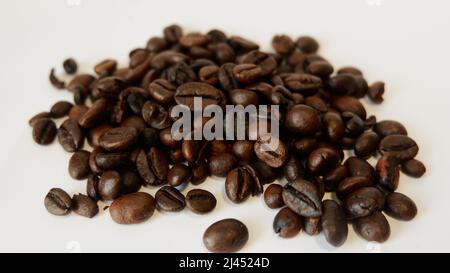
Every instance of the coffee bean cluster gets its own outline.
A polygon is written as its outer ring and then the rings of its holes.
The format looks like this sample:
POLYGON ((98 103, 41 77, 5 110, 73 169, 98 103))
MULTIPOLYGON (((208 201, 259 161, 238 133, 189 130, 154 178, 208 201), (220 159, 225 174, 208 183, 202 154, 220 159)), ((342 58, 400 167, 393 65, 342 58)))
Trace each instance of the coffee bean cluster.
MULTIPOLYGON (((410 198, 396 191, 399 185, 400 171, 412 177, 421 177, 425 172, 425 166, 415 158, 419 149, 402 124, 392 120, 377 121, 374 115, 369 115, 360 100, 366 96, 374 103, 382 103, 385 89, 383 81, 368 84, 361 71, 354 67, 344 67, 336 70, 328 60, 318 54, 319 44, 315 39, 304 35, 295 40, 285 35, 277 35, 272 39, 273 53, 262 52, 256 43, 239 36, 229 36, 217 29, 204 33, 184 33, 180 26, 172 25, 165 28, 162 37, 150 37, 145 47, 130 51, 128 66, 120 67, 115 59, 103 60, 93 67, 95 74, 77 74, 77 63, 71 58, 63 62, 65 73, 74 75, 68 83, 58 79, 55 68, 51 70, 49 80, 55 88, 67 90, 73 94, 73 102, 59 101, 46 112, 39 113, 30 120, 34 140, 39 144, 48 145, 56 138, 65 151, 73 154, 69 162, 69 175, 74 179, 87 181, 86 192, 71 197, 61 189, 52 189, 45 198, 45 208, 54 215, 66 215, 71 211, 90 218, 99 213, 98 200, 112 201, 109 210, 112 219, 119 224, 135 224, 148 220, 155 211, 180 212, 186 207, 194 213, 203 214, 213 211, 217 202, 213 193, 197 188, 185 194, 181 191, 188 182, 199 186, 209 175, 226 178, 224 185, 227 197, 234 203, 242 203, 252 196, 262 195, 269 208, 278 210, 273 223, 274 232, 285 239, 295 236, 302 230, 309 235, 323 234, 332 246, 340 246, 346 241, 349 223, 361 237, 369 241, 384 242, 390 237, 390 227, 385 215, 407 222, 415 217, 418 208, 410 198), (176 141, 170 132, 175 119, 169 113, 174 105, 183 105, 194 111, 194 97, 201 97, 204 105, 280 105, 280 145, 271 151, 267 151, 267 139, 227 141, 184 140, 176 141), (155 196, 139 191, 143 187, 160 187, 155 196), (376 167, 368 163, 370 157, 378 160, 376 167), (326 192, 332 192, 332 198, 323 200, 326 192), (63 119, 58 129, 55 119, 63 119), (274 183, 286 180, 283 184, 274 183)), ((235 219, 225 219, 209 227, 202 238, 207 248, 214 252, 239 251, 248 240, 248 231, 243 223, 235 219)))

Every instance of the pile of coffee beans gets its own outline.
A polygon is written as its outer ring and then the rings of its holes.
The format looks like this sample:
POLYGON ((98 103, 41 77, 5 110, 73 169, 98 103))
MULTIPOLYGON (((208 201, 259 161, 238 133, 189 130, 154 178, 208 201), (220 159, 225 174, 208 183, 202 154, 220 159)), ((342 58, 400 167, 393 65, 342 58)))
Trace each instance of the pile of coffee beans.
MULTIPOLYGON (((302 230, 313 237, 322 232, 331 246, 341 246, 346 241, 349 223, 353 225, 355 232, 368 241, 384 242, 390 237, 390 227, 385 215, 404 221, 412 220, 417 214, 416 204, 408 197, 397 192, 401 172, 412 177, 421 177, 425 172, 425 166, 415 158, 419 149, 402 124, 392 120, 377 121, 375 116, 368 114, 360 99, 367 96, 372 103, 382 103, 385 89, 384 82, 368 83, 360 70, 354 67, 334 68, 331 63, 318 53, 319 45, 315 39, 304 35, 295 40, 286 35, 277 35, 272 39, 273 53, 260 51, 258 44, 239 36, 228 36, 217 28, 206 33, 185 33, 180 26, 172 25, 165 28, 161 37, 151 37, 145 46, 130 51, 128 66, 120 67, 115 59, 101 60, 94 68, 95 74, 77 74, 77 62, 71 58, 63 62, 64 72, 73 76, 67 83, 59 79, 54 68, 48 77, 55 88, 67 90, 73 94, 73 102, 58 101, 48 111, 37 114, 29 122, 35 142, 46 146, 57 139, 64 150, 72 154, 68 169, 72 179, 87 181, 86 192, 71 197, 62 189, 52 188, 45 198, 45 208, 54 215, 66 215, 71 212, 90 218, 99 212, 98 201, 110 202, 109 212, 113 220, 120 224, 134 224, 146 221, 157 211, 178 212, 186 208, 197 214, 210 213, 218 202, 213 194, 202 189, 196 189, 183 193, 186 184, 201 185, 209 175, 226 178, 224 185, 227 197, 234 203, 242 203, 252 196, 263 196, 268 207, 278 210, 273 223, 274 232, 285 239, 295 236, 302 230), (174 105, 183 105, 194 111, 194 97, 203 98, 203 107, 210 105, 279 105, 280 115, 276 117, 280 123, 279 145, 272 151, 266 150, 267 140, 176 140, 170 131, 175 119, 169 114, 174 105), (155 196, 139 191, 143 187, 160 187, 155 196), (368 162, 369 158, 378 160, 374 167, 368 162), (332 193, 329 198, 324 198, 326 193, 332 193)), ((203 240, 206 247, 212 252, 230 252, 240 250, 248 240, 248 231, 243 223, 235 219, 225 219, 214 224, 206 230, 203 240)))

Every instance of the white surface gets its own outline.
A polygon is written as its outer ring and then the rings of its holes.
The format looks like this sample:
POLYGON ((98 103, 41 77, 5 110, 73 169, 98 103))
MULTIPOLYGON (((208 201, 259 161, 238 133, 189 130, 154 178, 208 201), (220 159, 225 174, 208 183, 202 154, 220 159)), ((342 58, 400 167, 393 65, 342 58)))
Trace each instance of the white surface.
POLYGON ((345 252, 450 251, 450 219, 449 142, 450 92, 448 85, 450 58, 449 1, 373 0, 317 1, 231 1, 178 1, 48 0, 33 1, 5 0, 0 2, 0 122, 1 126, 0 175, 0 251, 111 252, 125 251, 138 252, 205 252, 201 238, 204 230, 212 223, 226 217, 235 217, 246 223, 250 231, 250 240, 243 252, 345 252), (133 226, 116 226, 105 211, 90 221, 74 214, 62 218, 49 215, 43 207, 43 199, 50 187, 62 187, 70 193, 84 192, 85 183, 72 180, 67 173, 68 155, 56 143, 48 147, 41 147, 33 143, 27 121, 33 114, 48 109, 56 100, 72 98, 67 92, 59 92, 51 87, 47 79, 49 68, 54 67, 61 71, 61 63, 65 57, 74 56, 81 64, 81 71, 89 71, 96 62, 106 57, 113 57, 125 62, 128 53, 132 48, 144 45, 151 35, 160 35, 163 27, 174 22, 180 23, 186 31, 205 31, 218 26, 229 33, 245 36, 263 45, 263 49, 269 49, 271 37, 278 33, 285 33, 296 37, 302 34, 314 35, 321 43, 321 53, 337 67, 345 65, 355 65, 363 70, 369 82, 382 79, 388 84, 384 102, 381 106, 368 105, 368 113, 376 113, 379 119, 392 118, 404 123, 421 148, 418 158, 424 161, 429 169, 427 175, 418 181, 402 175, 399 191, 411 196, 416 202, 421 212, 411 224, 390 220, 392 231, 391 240, 380 246, 372 246, 357 237, 351 229, 347 243, 340 249, 329 248, 321 236, 312 238, 305 234, 289 240, 278 239, 272 232, 272 222, 276 212, 265 207, 261 199, 254 198, 240 206, 231 205, 223 196, 223 181, 211 180, 200 186, 214 192, 219 199, 215 212, 205 216, 197 216, 185 211, 176 215, 157 214, 145 224, 133 226))

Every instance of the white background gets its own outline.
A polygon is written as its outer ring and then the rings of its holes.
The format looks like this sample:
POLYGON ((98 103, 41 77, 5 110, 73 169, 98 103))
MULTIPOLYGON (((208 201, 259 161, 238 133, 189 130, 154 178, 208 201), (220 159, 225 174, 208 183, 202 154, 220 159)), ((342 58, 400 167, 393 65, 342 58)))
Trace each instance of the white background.
POLYGON ((205 252, 201 238, 204 230, 213 222, 228 217, 234 217, 243 221, 250 229, 250 239, 243 252, 381 252, 450 251, 450 182, 448 177, 450 165, 449 132, 450 103, 449 76, 450 54, 450 30, 449 2, 444 0, 424 1, 400 0, 286 1, 202 0, 182 1, 162 0, 158 1, 140 0, 52 0, 1 0, 0 6, 0 251, 68 252, 72 251, 93 252, 205 252), (357 237, 351 229, 346 245, 337 250, 326 245, 322 236, 310 237, 304 233, 291 240, 280 239, 272 232, 272 222, 276 212, 265 207, 261 199, 254 198, 240 206, 231 205, 223 196, 223 180, 209 180, 201 186, 215 193, 219 203, 214 213, 199 217, 187 211, 174 215, 157 213, 146 223, 134 226, 119 226, 112 221, 106 211, 91 220, 73 214, 62 218, 49 215, 43 205, 43 199, 50 187, 62 187, 71 194, 85 191, 85 183, 72 180, 67 173, 68 156, 56 143, 46 148, 33 143, 27 121, 35 113, 46 110, 57 100, 72 98, 67 92, 59 92, 51 87, 47 79, 49 68, 54 67, 61 72, 61 62, 68 56, 74 56, 80 63, 80 71, 90 72, 93 65, 104 58, 113 57, 125 63, 129 50, 144 45, 150 36, 160 35, 163 27, 174 22, 181 24, 186 31, 206 31, 215 27, 223 28, 227 33, 241 35, 259 43, 268 51, 273 34, 286 33, 295 38, 308 33, 321 42, 321 53, 336 66, 355 65, 363 70, 368 81, 384 80, 387 87, 384 104, 377 106, 367 103, 368 111, 377 115, 379 119, 394 118, 405 124, 410 134, 419 144, 421 149, 418 156, 428 166, 428 174, 418 181, 402 175, 399 191, 411 196, 419 206, 419 214, 413 222, 407 223, 390 220, 392 231, 391 240, 380 246, 372 246, 357 237))

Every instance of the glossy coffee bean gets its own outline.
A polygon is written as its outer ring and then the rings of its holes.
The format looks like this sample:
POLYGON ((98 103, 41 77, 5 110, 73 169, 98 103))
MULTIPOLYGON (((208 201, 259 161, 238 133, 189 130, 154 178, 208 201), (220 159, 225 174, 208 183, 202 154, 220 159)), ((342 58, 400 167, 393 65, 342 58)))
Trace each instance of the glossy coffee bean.
POLYGON ((208 161, 208 165, 211 176, 212 175, 220 177, 226 177, 229 171, 230 171, 236 166, 237 162, 237 160, 235 156, 229 153, 224 153, 219 155, 211 157, 208 161))
POLYGON ((68 116, 68 117, 74 120, 79 123, 79 122, 81 118, 89 109, 87 106, 83 105, 76 105, 69 111, 68 116))
POLYGON ((367 92, 368 96, 372 102, 376 103, 380 103, 383 102, 383 95, 385 91, 385 86, 384 82, 376 82, 371 85, 370 86, 367 92))
POLYGON ((367 131, 358 137, 356 140, 354 147, 355 154, 359 157, 363 158, 367 158, 374 154, 377 150, 380 140, 379 136, 375 133, 371 131, 367 131))
POLYGON ((332 107, 336 109, 341 113, 345 112, 349 112, 353 113, 357 115, 362 119, 365 120, 367 114, 365 109, 361 102, 356 98, 351 96, 337 96, 339 97, 335 97, 332 101, 332 107))
POLYGON ((227 253, 236 252, 240 250, 244 247, 247 242, 249 238, 249 233, 247 227, 241 221, 234 219, 225 219, 215 223, 208 227, 203 236, 203 242, 206 248, 210 251, 216 253, 227 253))
POLYGON ((154 198, 149 194, 142 192, 138 192, 125 195, 115 200, 111 205, 109 209, 110 214, 112 218, 116 223, 125 225, 141 223, 148 220, 153 214, 156 207, 156 203, 154 198))
POLYGON ((379 138, 383 138, 390 135, 407 135, 407 131, 405 127, 400 122, 392 120, 384 120, 379 122, 375 124, 374 131, 381 137, 379 138))
POLYGON ((349 194, 345 199, 343 204, 346 210, 352 218, 358 218, 367 216, 373 213, 382 209, 384 205, 385 200, 384 196, 381 191, 374 187, 365 187, 357 190, 349 194))
POLYGON ((233 63, 225 63, 219 68, 218 75, 219 81, 221 86, 224 90, 229 91, 239 88, 239 83, 236 78, 233 72, 233 70, 236 65, 233 63))
POLYGON ((67 115, 73 106, 73 104, 69 102, 65 101, 60 101, 56 103, 51 107, 50 112, 52 118, 61 118, 67 115))
POLYGON ((407 221, 414 219, 417 214, 417 208, 414 202, 410 198, 405 195, 400 193, 395 192, 389 194, 386 198, 386 202, 383 210, 386 214, 398 220, 407 221))
POLYGON ((63 63, 63 67, 66 73, 69 74, 75 74, 77 70, 78 65, 77 65, 76 61, 72 58, 67 58, 63 63))
POLYGON ((327 192, 331 192, 336 191, 337 188, 339 183, 346 178, 349 174, 349 173, 346 167, 342 165, 340 165, 324 173, 323 178, 324 185, 327 192))
POLYGON ((336 189, 336 193, 339 198, 343 199, 348 195, 353 192, 359 189, 364 187, 368 187, 373 185, 371 181, 366 177, 360 177, 356 176, 354 177, 348 177, 339 182, 339 183, 336 189))
POLYGON ((301 36, 303 37, 299 37, 296 42, 296 45, 302 52, 307 53, 315 53, 318 51, 319 47, 319 45, 317 41, 313 38, 309 36, 301 36))
POLYGON ((142 180, 136 170, 132 169, 125 169, 120 171, 120 175, 122 182, 122 187, 121 191, 123 194, 127 194, 132 193, 139 191, 142 185, 142 180))
POLYGON ((281 209, 275 217, 273 224, 273 229, 280 237, 285 238, 290 238, 294 237, 301 231, 302 227, 302 220, 300 216, 293 211, 288 207, 281 209))
POLYGON ((192 176, 192 172, 190 168, 187 166, 183 164, 175 164, 169 171, 167 175, 167 183, 171 186, 176 187, 185 183, 189 182, 192 176))
POLYGON ((288 76, 284 79, 284 83, 287 88, 293 92, 302 94, 304 96, 311 96, 317 93, 320 88, 321 88, 323 84, 320 78, 313 75, 308 74, 304 73, 295 73, 288 76))
POLYGON ((182 210, 185 208, 186 204, 184 195, 179 191, 176 188, 168 186, 164 186, 156 192, 155 197, 157 208, 158 210, 170 212, 177 212, 182 210))
POLYGON ((288 159, 288 153, 287 148, 284 143, 280 140, 273 137, 269 138, 271 139, 265 140, 260 140, 255 143, 254 148, 255 153, 258 158, 265 163, 271 167, 276 168, 282 167, 288 159))
POLYGON ((58 140, 63 149, 68 152, 74 152, 82 148, 84 141, 84 136, 83 132, 75 120, 69 118, 62 124, 58 130, 57 134, 58 140))
POLYGON ((318 145, 318 143, 316 139, 311 137, 308 137, 304 138, 294 139, 291 144, 293 151, 300 156, 302 156, 309 155, 312 151, 316 149, 318 145))
POLYGON ((239 140, 233 143, 232 150, 233 154, 241 160, 245 161, 249 161, 253 158, 254 154, 254 142, 246 140, 239 140))
POLYGON ((98 185, 98 191, 102 199, 107 201, 109 200, 113 200, 118 197, 120 196, 122 188, 122 183, 121 178, 119 173, 115 171, 105 171, 101 176, 98 185))
POLYGON ((49 80, 53 87, 57 89, 64 89, 66 85, 64 81, 60 80, 55 74, 55 70, 56 69, 52 68, 49 75, 49 80))
POLYGON ((419 149, 415 141, 407 136, 403 135, 389 135, 381 140, 379 147, 380 153, 384 155, 390 156, 401 162, 407 161, 414 158, 417 154, 419 149))
POLYGON ((152 147, 147 155, 144 150, 140 151, 137 157, 136 162, 136 166, 139 173, 144 182, 144 186, 155 186, 160 185, 166 182, 167 177, 169 170, 169 163, 167 157, 163 152, 156 148, 152 147))
POLYGON ((77 194, 79 195, 74 195, 72 199, 72 210, 77 214, 84 217, 88 218, 92 218, 99 213, 99 208, 96 201, 95 201, 88 196, 81 194, 77 194))
POLYGON ((336 247, 342 246, 345 242, 347 238, 348 232, 348 228, 347 221, 344 210, 342 208, 336 201, 332 200, 325 200, 322 205, 323 209, 323 214, 321 218, 321 227, 327 242, 336 247))
POLYGON ((138 138, 138 132, 135 128, 129 127, 118 127, 109 130, 104 133, 100 138, 99 143, 102 148, 108 151, 113 152, 123 151, 128 150, 131 146, 135 144, 138 138))
POLYGON ((314 173, 322 173, 335 167, 340 163, 340 155, 334 150, 327 147, 322 147, 324 148, 319 148, 313 151, 309 156, 307 160, 307 166, 310 171, 314 173))
POLYGON ((321 216, 322 212, 321 202, 317 188, 314 184, 308 181, 300 179, 292 183, 287 184, 283 190, 282 196, 285 204, 295 212, 300 215, 306 217, 317 217, 321 216))
POLYGON ((400 167, 399 169, 398 161, 394 158, 390 156, 384 155, 379 159, 377 164, 376 169, 378 176, 378 182, 380 186, 389 191, 394 191, 398 188, 399 182, 399 178, 400 172, 399 174, 400 167))
POLYGON ((54 215, 61 216, 66 215, 71 211, 71 207, 72 201, 70 197, 64 190, 58 188, 54 188, 49 191, 44 200, 44 205, 48 212, 54 215))
POLYGON ((177 88, 175 95, 175 100, 177 104, 187 106, 192 112, 194 109, 194 103, 195 97, 202 97, 202 108, 203 108, 209 105, 215 105, 224 106, 226 101, 226 97, 222 91, 209 84, 197 82, 192 82, 183 84, 177 88))
POLYGON ((194 189, 194 190, 189 191, 187 195, 186 196, 186 206, 193 212, 197 214, 205 214, 210 212, 216 207, 217 201, 214 195, 211 193, 205 190, 198 189, 194 189))
POLYGON ((293 155, 292 154, 286 163, 283 168, 284 176, 288 182, 293 182, 298 179, 304 179, 306 175, 306 171, 301 161, 297 156, 293 155))
POLYGON ((193 165, 191 183, 194 185, 198 185, 202 183, 206 180, 209 175, 209 170, 208 166, 204 160, 202 160, 202 161, 194 166, 193 165))
POLYGON ((249 84, 256 81, 257 80, 261 77, 263 73, 262 68, 254 64, 238 64, 240 65, 236 65, 233 69, 233 73, 237 81, 244 84, 249 84))
POLYGON ((99 150, 93 150, 96 151, 92 153, 93 157, 89 159, 94 161, 90 164, 92 170, 92 166, 94 166, 95 171, 99 170, 98 172, 117 169, 129 165, 130 161, 130 154, 127 152, 106 152, 99 150))
POLYGON ((382 243, 388 240, 390 236, 390 226, 384 215, 380 212, 376 211, 370 215, 360 218, 356 219, 353 224, 353 227, 356 233, 366 240, 370 242, 375 242, 382 243))
POLYGON ((74 179, 79 180, 83 180, 87 178, 91 172, 90 166, 89 163, 90 153, 82 150, 83 151, 78 151, 73 154, 69 161, 69 168, 68 166, 69 175, 74 179))
POLYGON ((344 141, 350 142, 350 148, 354 148, 355 142, 354 138, 359 136, 364 132, 365 128, 365 123, 363 119, 358 116, 358 115, 351 112, 344 112, 343 111, 342 116, 345 126, 345 133, 346 137, 345 137, 341 140, 341 144, 345 147, 345 143, 344 141))
POLYGON ((241 105, 245 107, 249 105, 258 105, 259 103, 259 99, 256 93, 255 92, 243 89, 235 89, 230 92, 230 99, 232 104, 235 105, 241 105))
POLYGON ((206 155, 206 152, 208 147, 208 143, 203 141, 190 140, 184 139, 182 142, 181 150, 184 157, 188 162, 193 162, 201 160, 203 160, 206 155))
POLYGON ((116 70, 117 66, 117 61, 116 61, 112 59, 106 59, 95 65, 94 70, 97 75, 109 75, 113 73, 116 70))
POLYGON ((277 53, 281 55, 287 54, 291 52, 295 47, 295 43, 294 42, 289 36, 285 35, 277 35, 273 37, 272 42, 272 46, 277 53))
POLYGON ((105 116, 105 115, 107 108, 107 102, 106 100, 102 98, 95 101, 91 107, 84 114, 79 120, 79 123, 82 127, 87 128, 92 128, 96 126, 102 122, 105 116))
POLYGON ((358 158, 359 157, 349 157, 344 163, 344 165, 347 169, 349 173, 349 176, 356 177, 366 177, 371 183, 375 183, 375 176, 376 178, 375 170, 366 160, 358 158))
POLYGON ((325 130, 325 134, 328 138, 330 141, 335 142, 339 141, 342 137, 344 137, 345 130, 345 126, 343 121, 341 117, 338 113, 329 111, 331 112, 329 112, 325 113, 323 117, 323 123, 325 130))
POLYGON ((361 70, 355 67, 348 66, 340 68, 337 72, 337 74, 351 74, 357 76, 362 76, 363 74, 361 70))
POLYGON ((264 200, 267 206, 272 209, 275 209, 283 207, 285 205, 282 196, 283 188, 281 185, 277 184, 272 184, 268 186, 264 193, 264 200))
POLYGON ((246 168, 238 167, 229 172, 226 178, 225 185, 225 191, 228 198, 230 200, 234 203, 241 203, 245 201, 250 195, 253 191, 254 184, 255 182, 253 178, 246 168))
POLYGON ((38 144, 43 145, 47 145, 51 144, 54 140, 57 134, 57 129, 55 124, 51 119, 47 118, 43 118, 36 120, 33 125, 33 130, 32 134, 34 141, 38 144))
POLYGON ((309 64, 306 69, 306 72, 315 76, 322 78, 328 78, 334 71, 334 69, 332 65, 327 61, 320 60, 322 61, 315 61, 309 64))
POLYGON ((286 115, 286 119, 285 120, 287 128, 293 132, 304 135, 313 135, 319 131, 321 124, 319 116, 316 111, 312 108, 308 106, 304 105, 297 105, 289 109, 286 115))
POLYGON ((424 164, 420 161, 415 159, 411 159, 401 164, 401 171, 409 176, 413 177, 418 178, 422 177, 425 173, 426 172, 426 168, 424 164))
POLYGON ((29 119, 28 124, 32 127, 34 126, 35 122, 41 119, 46 118, 51 118, 51 116, 50 112, 41 112, 35 115, 31 118, 29 119))
POLYGON ((201 68, 198 73, 198 76, 200 80, 201 81, 208 84, 213 85, 217 85, 219 82, 218 74, 219 70, 219 67, 215 65, 208 65, 201 68))

